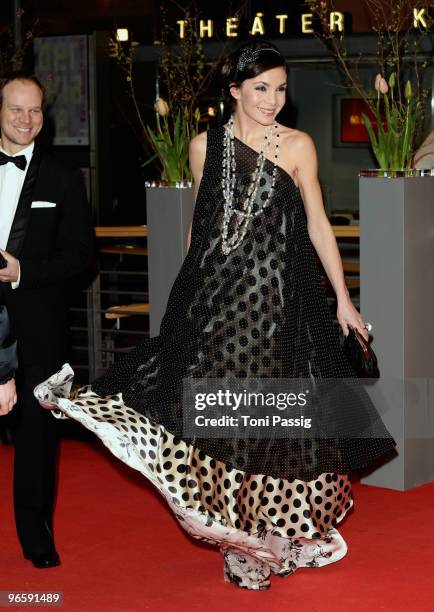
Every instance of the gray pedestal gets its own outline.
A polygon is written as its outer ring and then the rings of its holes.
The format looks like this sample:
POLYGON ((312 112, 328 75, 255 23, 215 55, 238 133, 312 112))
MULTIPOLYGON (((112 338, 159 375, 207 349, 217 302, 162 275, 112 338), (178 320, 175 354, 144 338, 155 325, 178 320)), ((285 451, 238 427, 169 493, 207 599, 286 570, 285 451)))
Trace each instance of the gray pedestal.
POLYGON ((147 188, 146 195, 147 200, 148 252, 148 273, 150 316, 150 337, 159 335, 160 324, 165 311, 169 294, 186 254, 188 233, 194 210, 193 189, 169 188, 147 188))
POLYGON ((403 490, 434 480, 434 326, 433 322, 434 304, 434 177, 400 178, 396 179, 360 177, 360 252, 361 274, 361 311, 363 319, 373 323, 373 347, 378 356, 381 378, 372 385, 367 385, 367 389, 389 430, 398 443, 398 456, 363 479, 365 483, 399 490, 403 490))

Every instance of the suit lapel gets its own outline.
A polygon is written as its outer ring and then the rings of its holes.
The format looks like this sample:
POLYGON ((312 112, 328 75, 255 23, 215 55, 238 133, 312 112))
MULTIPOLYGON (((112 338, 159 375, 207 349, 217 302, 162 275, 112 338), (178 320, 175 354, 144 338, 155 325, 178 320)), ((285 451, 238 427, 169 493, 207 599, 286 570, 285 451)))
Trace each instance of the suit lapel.
POLYGON ((10 232, 6 250, 17 258, 20 253, 25 235, 25 233, 30 216, 32 197, 37 178, 41 160, 41 152, 39 148, 36 144, 34 150, 20 195, 15 215, 10 232))

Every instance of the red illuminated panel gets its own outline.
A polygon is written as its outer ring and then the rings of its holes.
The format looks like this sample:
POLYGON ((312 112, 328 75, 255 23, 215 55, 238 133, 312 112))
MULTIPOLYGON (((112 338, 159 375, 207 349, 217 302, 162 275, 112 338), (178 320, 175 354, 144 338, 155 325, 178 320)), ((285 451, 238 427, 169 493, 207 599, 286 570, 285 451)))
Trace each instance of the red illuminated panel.
POLYGON ((341 120, 340 141, 343 143, 369 143, 369 136, 362 119, 362 113, 365 113, 370 119, 375 133, 377 125, 375 118, 365 101, 359 98, 341 98, 341 120))

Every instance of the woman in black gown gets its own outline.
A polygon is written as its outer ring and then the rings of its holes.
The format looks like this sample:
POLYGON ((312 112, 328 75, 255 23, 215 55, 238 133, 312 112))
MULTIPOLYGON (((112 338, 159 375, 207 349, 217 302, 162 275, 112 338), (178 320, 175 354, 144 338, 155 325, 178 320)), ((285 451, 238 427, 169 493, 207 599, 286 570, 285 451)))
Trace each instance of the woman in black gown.
POLYGON ((247 589, 269 589, 271 573, 286 577, 300 567, 317 567, 340 560, 348 549, 336 527, 353 505, 349 472, 364 467, 392 449, 395 444, 365 393, 338 395, 346 401, 327 402, 328 435, 293 438, 261 438, 240 433, 222 439, 186 433, 181 380, 212 379, 307 379, 318 382, 327 379, 351 379, 355 375, 342 353, 339 337, 332 322, 314 252, 318 253, 338 299, 337 319, 345 335, 349 324, 368 337, 364 322, 350 300, 345 284, 338 248, 324 209, 318 179, 315 147, 308 134, 279 125, 275 119, 284 104, 287 78, 284 59, 272 43, 250 42, 228 57, 223 68, 227 93, 233 104, 233 113, 227 125, 199 135, 191 142, 190 159, 197 194, 189 250, 171 292, 159 336, 143 342, 89 387, 81 389, 73 399, 69 397, 73 373, 68 365, 35 390, 38 399, 53 408, 55 415, 74 418, 96 433, 118 458, 144 474, 162 494, 186 531, 194 537, 218 545, 223 556, 225 579, 247 589), (338 435, 350 423, 351 434, 338 435))

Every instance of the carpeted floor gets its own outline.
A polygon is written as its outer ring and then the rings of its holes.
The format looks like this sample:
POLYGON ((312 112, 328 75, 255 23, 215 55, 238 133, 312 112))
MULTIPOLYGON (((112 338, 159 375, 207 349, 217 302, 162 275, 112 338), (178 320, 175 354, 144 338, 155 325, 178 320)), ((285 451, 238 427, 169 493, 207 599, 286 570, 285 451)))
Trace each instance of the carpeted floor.
POLYGON ((186 610, 191 611, 250 610, 265 606, 270 610, 290 610, 295 612, 434 611, 434 483, 404 493, 354 484, 355 509, 338 528, 350 547, 347 556, 337 564, 317 569, 302 569, 286 579, 274 577, 271 590, 262 592, 244 591, 223 582, 221 558, 216 549, 196 543, 185 534, 156 492, 141 476, 115 460, 99 443, 65 440, 62 445, 59 468, 60 477, 55 526, 62 567, 45 570, 36 570, 23 558, 16 538, 12 509, 12 448, 0 445, 0 590, 43 591, 64 591, 64 612, 111 612, 151 610, 186 610))

